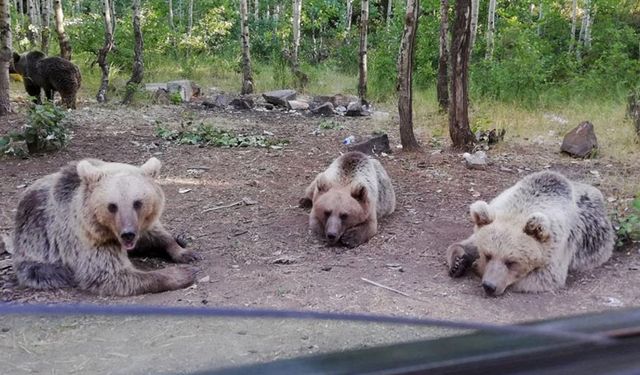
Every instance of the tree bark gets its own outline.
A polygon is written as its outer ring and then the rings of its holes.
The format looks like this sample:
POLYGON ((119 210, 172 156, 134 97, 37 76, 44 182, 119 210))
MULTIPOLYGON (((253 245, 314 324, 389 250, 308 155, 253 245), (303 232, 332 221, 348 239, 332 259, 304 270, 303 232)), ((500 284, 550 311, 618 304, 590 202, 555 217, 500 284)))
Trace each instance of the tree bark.
POLYGON ((187 32, 189 36, 191 35, 193 24, 193 0, 189 0, 188 17, 188 27, 187 32))
POLYGON ((242 45, 242 62, 243 78, 241 92, 244 95, 253 93, 253 80, 251 66, 249 33, 248 16, 248 9, 247 0, 240 0, 241 41, 242 45))
POLYGON ((448 22, 449 4, 448 0, 440 0, 440 23, 439 46, 438 74, 437 83, 437 99, 441 110, 446 111, 449 105, 448 78, 449 53, 448 42, 448 22))
POLYGON ((174 15, 173 10, 173 0, 168 0, 168 8, 169 14, 168 12, 169 21, 169 25, 172 31, 175 31, 174 15))
POLYGON ((543 0, 540 0, 539 4, 538 15, 537 35, 540 36, 542 35, 542 29, 543 11, 543 0))
POLYGON ((109 65, 106 57, 113 47, 113 33, 111 7, 110 0, 102 0, 103 10, 103 14, 105 29, 105 38, 103 47, 100 50, 98 54, 98 65, 100 66, 102 74, 101 83, 96 98, 99 103, 103 103, 107 101, 106 93, 108 88, 109 80, 109 65))
POLYGON ((489 0, 488 19, 487 33, 486 34, 487 48, 485 58, 488 59, 492 59, 493 57, 495 41, 495 20, 496 0, 489 0))
POLYGON ((58 36, 61 57, 68 60, 71 60, 72 50, 69 40, 64 28, 64 16, 62 6, 62 0, 54 0, 54 8, 56 28, 56 32, 58 36))
POLYGON ((9 68, 12 57, 12 48, 11 25, 9 6, 9 0, 0 0, 0 116, 4 116, 11 112, 11 106, 9 92, 10 83, 9 76, 9 68))
POLYGON ((388 29, 390 25, 392 12, 393 2, 393 0, 387 0, 386 18, 385 22, 386 24, 386 28, 388 29))
POLYGON ((471 33, 470 48, 472 52, 474 47, 477 34, 478 21, 479 11, 479 0, 472 0, 471 17, 471 33))
POLYGON ((254 0, 254 20, 258 20, 259 18, 259 0, 254 0))
POLYGON ((571 23, 571 33, 569 50, 572 51, 575 46, 576 20, 577 22, 577 0, 572 0, 572 4, 571 23))
POLYGON ((41 41, 40 34, 40 20, 38 16, 37 9, 37 5, 36 0, 27 0, 28 12, 28 16, 31 27, 28 28, 27 37, 29 40, 31 47, 33 48, 38 45, 41 41))
POLYGON ((367 41, 368 27, 369 5, 369 0, 362 0, 361 3, 360 32, 359 64, 359 75, 358 94, 361 100, 365 100, 367 92, 367 41))
POLYGON ((40 0, 41 14, 42 34, 41 39, 41 51, 46 55, 48 55, 49 51, 50 27, 51 0, 40 0))
POLYGON ((299 54, 300 36, 300 20, 301 16, 302 0, 293 0, 293 8, 292 12, 293 18, 292 22, 293 38, 293 49, 291 57, 291 63, 294 69, 298 69, 299 65, 299 59, 298 52, 299 54))
POLYGON ((419 0, 407 0, 404 31, 402 36, 400 50, 398 60, 398 77, 397 81, 398 103, 398 107, 400 122, 400 133, 401 143, 404 151, 415 151, 419 149, 419 145, 415 137, 413 130, 412 101, 412 78, 416 36, 417 32, 419 12, 419 0))
POLYGON ((469 49, 471 26, 470 24, 471 0, 457 0, 455 8, 455 21, 453 29, 453 39, 451 49, 451 63, 452 67, 451 88, 451 101, 449 109, 449 130, 453 148, 471 151, 473 147, 475 139, 473 134, 470 129, 468 115, 468 85, 469 49))
POLYGON ((140 5, 141 0, 132 0, 133 22, 132 21, 135 45, 134 46, 134 61, 131 78, 127 81, 125 95, 122 101, 122 104, 129 104, 142 81, 144 76, 144 58, 143 60, 144 43, 140 20, 141 16, 140 5))
MULTIPOLYGON (((346 28, 347 34, 351 29, 352 20, 353 4, 353 0, 347 0, 346 19, 346 28)), ((346 39, 349 40, 349 38, 346 39)))

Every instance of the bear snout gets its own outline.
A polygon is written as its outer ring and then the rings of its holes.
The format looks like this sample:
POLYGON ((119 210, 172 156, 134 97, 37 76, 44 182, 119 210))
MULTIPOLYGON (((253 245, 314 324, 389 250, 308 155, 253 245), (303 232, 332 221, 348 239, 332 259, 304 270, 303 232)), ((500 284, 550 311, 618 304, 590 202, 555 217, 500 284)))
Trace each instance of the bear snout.
POLYGON ((136 238, 137 236, 135 232, 130 230, 125 230, 120 234, 121 242, 123 246, 126 250, 132 250, 135 246, 136 242, 136 238))
POLYGON ((482 286, 487 296, 494 296, 496 291, 496 287, 494 284, 485 281, 485 282, 482 283, 482 286))

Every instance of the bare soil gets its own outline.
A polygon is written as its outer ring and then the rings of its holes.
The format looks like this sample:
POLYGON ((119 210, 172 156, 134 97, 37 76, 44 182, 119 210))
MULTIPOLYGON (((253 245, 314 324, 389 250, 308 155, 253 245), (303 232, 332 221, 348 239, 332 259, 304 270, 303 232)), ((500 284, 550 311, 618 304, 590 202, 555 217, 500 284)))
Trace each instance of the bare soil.
MULTIPOLYGON (((443 256, 448 245, 469 235, 472 230, 467 213, 469 204, 478 199, 489 200, 528 173, 546 168, 563 172, 571 178, 598 185, 613 201, 610 209, 626 204, 630 186, 639 187, 640 175, 636 167, 609 160, 575 160, 558 153, 560 139, 548 139, 542 142, 511 138, 488 153, 493 163, 485 170, 469 170, 463 165, 461 155, 433 145, 438 143, 423 138, 424 151, 406 154, 394 146, 399 143, 394 119, 338 118, 327 119, 277 111, 249 112, 208 111, 194 104, 179 106, 153 106, 130 109, 121 107, 88 105, 70 114, 74 136, 68 149, 23 160, 4 156, 0 161, 0 231, 9 232, 19 196, 27 185, 71 161, 87 157, 138 164, 155 155, 163 161, 162 183, 168 200, 163 222, 173 233, 188 236, 192 248, 202 255, 197 279, 208 278, 185 290, 123 298, 94 296, 78 290, 38 291, 18 287, 11 267, 0 271, 0 300, 27 303, 83 302, 109 304, 144 304, 190 306, 241 306, 348 312, 360 312, 503 323, 508 323, 639 305, 640 293, 640 257, 636 248, 616 252, 608 263, 592 271, 571 275, 564 290, 538 294, 507 293, 499 298, 486 298, 476 277, 449 278, 443 256), (398 203, 396 212, 380 224, 379 233, 370 242, 354 249, 328 247, 308 233, 307 212, 296 205, 307 184, 345 148, 340 141, 351 134, 362 140, 374 130, 388 130, 395 153, 380 158, 394 182, 398 203), (187 122, 201 121, 251 134, 262 134, 265 130, 291 142, 282 149, 260 148, 220 148, 179 145, 162 140, 155 135, 156 123, 174 129, 187 122), (405 292, 410 298, 363 282, 362 277, 405 292), (337 121, 344 129, 321 130, 313 134, 321 122, 337 121), (258 203, 252 205, 242 204, 205 212, 207 208, 229 205, 247 198, 258 203)), ((26 117, 19 113, 0 125, 0 133, 22 126, 26 117)), ((137 261, 141 267, 162 267, 170 265, 156 259, 142 259, 137 261)), ((0 260, 10 258, 6 252, 0 260)))

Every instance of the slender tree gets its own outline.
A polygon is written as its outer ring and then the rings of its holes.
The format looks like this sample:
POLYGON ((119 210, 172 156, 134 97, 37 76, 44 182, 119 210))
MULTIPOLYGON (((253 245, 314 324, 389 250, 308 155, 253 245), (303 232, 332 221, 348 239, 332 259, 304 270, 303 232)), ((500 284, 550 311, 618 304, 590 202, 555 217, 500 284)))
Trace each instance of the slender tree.
POLYGON ((142 81, 144 76, 144 58, 143 60, 144 43, 140 20, 141 16, 140 5, 141 0, 132 0, 133 22, 132 21, 134 36, 134 61, 131 78, 127 81, 125 95, 122 101, 122 104, 129 104, 142 81))
POLYGON ((448 24, 449 4, 448 0, 440 0, 440 22, 439 45, 438 75, 437 82, 437 99, 441 110, 446 111, 449 105, 448 80, 449 51, 448 44, 448 24))
POLYGON ((168 11, 169 25, 172 31, 175 31, 174 15, 173 8, 173 0, 168 0, 168 11))
POLYGON ((0 116, 3 116, 11 112, 11 108, 9 92, 10 83, 9 78, 9 68, 12 57, 12 48, 11 25, 9 6, 9 0, 0 0, 0 116))
POLYGON ((415 137, 413 130, 412 101, 412 78, 416 37, 418 24, 419 10, 419 0, 407 0, 405 22, 398 60, 398 76, 397 80, 398 106, 400 122, 400 133, 401 143, 404 151, 414 151, 419 149, 419 145, 415 137))
POLYGON ((360 32, 359 64, 359 75, 358 94, 361 100, 366 99, 367 89, 367 42, 368 28, 369 6, 369 0, 362 0, 361 3, 360 32))
POLYGON ((488 59, 492 59, 493 57, 495 41, 495 18, 496 4, 496 0, 489 0, 488 16, 486 38, 487 44, 487 48, 485 58, 488 59))
POLYGON ((391 17, 393 9, 393 0, 387 0, 387 6, 385 18, 385 23, 387 28, 389 28, 391 20, 391 17))
POLYGON ((449 130, 453 148, 458 149, 470 150, 473 146, 475 140, 473 134, 470 129, 468 114, 468 73, 470 49, 469 48, 471 27, 470 23, 471 19, 470 15, 471 11, 471 0, 457 0, 455 8, 455 20, 453 28, 453 38, 451 48, 451 63, 452 67, 451 86, 451 100, 449 110, 449 130))
POLYGON ((50 28, 51 1, 52 0, 41 0, 40 5, 41 13, 40 11, 42 28, 41 33, 41 50, 44 54, 48 55, 49 50, 50 28))
POLYGON ((537 31, 537 35, 540 36, 542 35, 542 30, 541 25, 542 27, 543 13, 543 0, 540 0, 539 4, 538 13, 538 20, 537 31))
POLYGON ((188 17, 188 25, 187 32, 189 36, 191 35, 193 24, 193 0, 189 0, 188 17))
POLYGON ((292 19, 293 41, 293 50, 291 56, 291 63, 296 71, 299 67, 299 59, 298 52, 299 54, 300 36, 300 25, 302 4, 302 0, 293 0, 292 19))
POLYGON ((576 22, 577 22, 577 0, 572 0, 571 24, 571 33, 569 49, 571 51, 573 51, 575 44, 576 22))
MULTIPOLYGON (((346 29, 347 33, 350 31, 352 22, 353 2, 353 0, 347 0, 346 17, 346 29)), ((347 41, 349 41, 349 38, 347 38, 347 41)))
POLYGON ((256 22, 259 18, 259 8, 260 8, 259 4, 259 0, 254 0, 254 20, 256 20, 256 22))
POLYGON ((240 11, 241 33, 242 55, 243 79, 241 93, 244 95, 253 93, 253 80, 251 67, 250 48, 249 34, 248 15, 248 9, 247 0, 240 0, 240 11))
POLYGON ((106 93, 108 88, 109 80, 109 65, 107 59, 108 53, 112 50, 114 43, 113 37, 112 8, 110 4, 111 0, 102 0, 104 25, 105 25, 104 43, 98 54, 98 65, 100 66, 102 74, 101 83, 96 98, 99 103, 103 103, 107 101, 106 93))
POLYGON ((62 57, 70 61, 72 53, 72 49, 70 44, 69 39, 65 31, 64 24, 64 16, 62 6, 62 0, 54 0, 54 10, 55 16, 56 32, 58 36, 61 57, 62 57))
POLYGON ((471 19, 471 35, 470 48, 473 52, 473 46, 474 48, 476 38, 478 25, 479 7, 479 0, 472 0, 471 19))
POLYGON ((37 46, 41 42, 40 33, 41 27, 40 23, 40 19, 38 16, 38 6, 36 2, 38 0, 27 0, 27 5, 28 9, 27 11, 30 24, 28 29, 27 36, 32 47, 33 48, 37 46))

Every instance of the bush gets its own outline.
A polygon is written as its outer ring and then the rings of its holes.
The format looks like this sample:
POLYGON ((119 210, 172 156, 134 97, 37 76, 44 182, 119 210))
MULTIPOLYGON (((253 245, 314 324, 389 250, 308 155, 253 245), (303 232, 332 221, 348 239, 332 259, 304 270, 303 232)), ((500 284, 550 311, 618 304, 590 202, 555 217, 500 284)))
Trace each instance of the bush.
POLYGON ((15 132, 0 138, 0 153, 18 156, 23 156, 40 152, 60 149, 65 147, 68 143, 69 137, 69 133, 63 121, 66 115, 63 110, 49 102, 40 105, 36 105, 29 110, 28 117, 28 123, 24 125, 21 133, 15 132), (23 147, 21 142, 24 142, 26 149, 23 147))
POLYGON ((617 246, 622 247, 636 241, 640 241, 640 195, 634 199, 627 215, 621 218, 618 218, 616 228, 618 237, 617 246))

